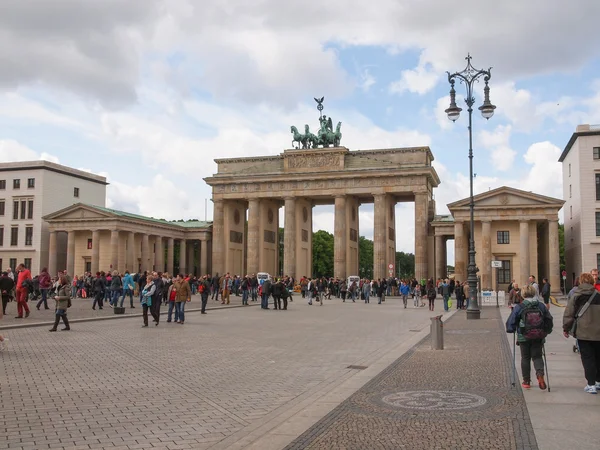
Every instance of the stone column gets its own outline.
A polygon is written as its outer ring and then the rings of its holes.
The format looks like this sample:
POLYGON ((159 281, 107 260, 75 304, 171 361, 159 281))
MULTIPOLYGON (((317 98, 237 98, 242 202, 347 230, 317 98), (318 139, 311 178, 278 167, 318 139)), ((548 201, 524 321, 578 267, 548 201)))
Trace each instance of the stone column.
POLYGON ((386 207, 386 194, 374 194, 374 255, 373 260, 374 264, 373 273, 373 279, 387 278, 386 267, 386 242, 387 238, 386 221, 386 216, 387 212, 386 207))
POLYGON ((444 258, 445 257, 444 246, 444 237, 440 235, 440 236, 435 235, 435 263, 436 271, 435 278, 445 278, 445 268, 446 262, 444 258))
POLYGON ((492 258, 491 243, 491 221, 487 220, 481 221, 482 227, 482 245, 481 262, 479 266, 481 275, 481 286, 482 290, 493 290, 492 281, 492 275, 491 262, 492 258))
POLYGON ((149 267, 149 238, 148 234, 143 233, 142 236, 141 262, 141 271, 151 271, 152 267, 149 267))
POLYGON ((139 269, 137 266, 135 259, 136 252, 135 249, 135 232, 130 231, 128 234, 127 245, 127 266, 131 273, 136 273, 139 269))
POLYGON ((48 270, 51 277, 56 276, 58 270, 57 265, 57 231, 50 231, 49 238, 49 259, 48 270))
POLYGON ((92 249, 91 268, 91 272, 95 275, 99 270, 100 243, 100 230, 92 230, 92 249))
POLYGON ((428 277, 428 257, 427 253, 428 247, 427 243, 428 233, 428 193, 416 193, 415 196, 415 276, 417 280, 420 280, 428 277))
POLYGON ((520 279, 516 281, 518 282, 520 286, 524 286, 528 283, 528 279, 530 274, 530 260, 529 237, 529 220, 521 220, 520 223, 520 250, 519 254, 520 264, 520 279))
POLYGON ((179 263, 179 273, 184 274, 185 274, 187 269, 186 264, 186 240, 181 238, 180 242, 179 263))
POLYGON ((463 222, 456 222, 454 226, 455 250, 455 280, 462 282, 466 281, 467 277, 467 269, 468 261, 467 250, 468 246, 463 222))
POLYGON ((548 254, 548 279, 550 283, 552 292, 560 293, 560 275, 559 252, 559 242, 558 219, 552 219, 548 221, 548 241, 549 245, 548 254))
POLYGON ((110 263, 113 270, 118 270, 119 252, 119 230, 111 230, 110 253, 110 263))
POLYGON ((194 273, 195 267, 195 251, 194 253, 195 245, 195 240, 190 240, 189 245, 186 245, 187 249, 187 253, 186 266, 188 272, 194 274, 192 275, 197 275, 194 273))
POLYGON ((156 272, 164 272, 164 253, 163 240, 161 236, 155 236, 155 261, 154 263, 156 272))
MULTIPOLYGON (((212 261, 213 271, 222 275, 224 271, 224 264, 225 258, 224 251, 225 247, 224 236, 224 201, 220 200, 213 200, 214 206, 212 236, 212 261)), ((258 252, 257 255, 257 259, 258 259, 258 252)))
POLYGON ((68 274, 72 277, 74 277, 75 263, 75 231, 68 231, 67 248, 67 265, 66 269, 68 274))
POLYGON ((174 272, 174 238, 168 238, 167 257, 167 272, 172 276, 176 275, 172 272, 174 272))
POLYGON ((204 275, 208 273, 208 241, 204 240, 200 240, 200 265, 199 274, 200 276, 204 275))
POLYGON ((346 200, 345 196, 336 196, 335 199, 334 224, 334 278, 343 279, 346 277, 346 240, 347 236, 346 209, 346 200))
MULTIPOLYGON (((246 265, 248 274, 255 274, 259 272, 259 248, 260 238, 259 234, 260 230, 260 201, 257 199, 250 199, 248 203, 248 216, 247 239, 247 263, 246 265)), ((213 259, 216 251, 213 248, 213 259)), ((214 235, 214 225, 213 227, 213 237, 214 235)), ((287 207, 286 209, 286 215, 287 213, 287 207)))
POLYGON ((284 274, 292 277, 297 278, 296 271, 296 242, 297 238, 296 233, 296 202, 295 198, 285 198, 284 239, 284 259, 283 268, 284 274))

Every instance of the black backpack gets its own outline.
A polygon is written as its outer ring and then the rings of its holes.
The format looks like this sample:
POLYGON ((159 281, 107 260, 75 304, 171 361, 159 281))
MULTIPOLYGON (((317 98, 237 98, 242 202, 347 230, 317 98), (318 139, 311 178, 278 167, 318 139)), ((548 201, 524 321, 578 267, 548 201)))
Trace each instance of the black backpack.
POLYGON ((548 329, 552 329, 546 321, 545 313, 541 310, 539 301, 531 301, 529 300, 527 305, 523 305, 519 315, 519 333, 527 340, 540 340, 545 338, 548 334, 548 329))

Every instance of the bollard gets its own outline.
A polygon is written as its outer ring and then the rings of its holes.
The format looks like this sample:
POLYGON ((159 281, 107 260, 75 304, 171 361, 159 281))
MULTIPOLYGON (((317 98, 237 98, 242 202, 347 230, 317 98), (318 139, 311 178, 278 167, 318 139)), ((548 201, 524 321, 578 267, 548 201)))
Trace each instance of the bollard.
POLYGON ((444 346, 443 339, 443 322, 441 321, 442 315, 431 317, 431 327, 430 331, 431 337, 431 346, 432 350, 443 350, 444 346))

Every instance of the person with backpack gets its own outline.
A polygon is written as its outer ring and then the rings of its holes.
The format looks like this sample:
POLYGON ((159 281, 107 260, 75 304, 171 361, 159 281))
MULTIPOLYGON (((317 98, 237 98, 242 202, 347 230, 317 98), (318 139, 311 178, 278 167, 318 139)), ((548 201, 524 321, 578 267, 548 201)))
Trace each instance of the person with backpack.
POLYGON ((428 299, 429 305, 429 309, 430 311, 434 311, 434 303, 437 296, 437 291, 433 281, 433 279, 432 279, 427 283, 426 294, 428 299))
MULTIPOLYGON (((206 309, 209 293, 210 295, 210 282, 211 278, 210 275, 204 275, 199 281, 198 290, 201 296, 201 314, 206 314, 206 309)), ((248 304, 246 297, 246 305, 248 304)))
POLYGON ((583 391, 592 394, 596 394, 600 388, 600 294, 594 287, 595 279, 590 273, 582 273, 579 278, 579 284, 573 295, 569 297, 563 318, 563 333, 565 337, 571 336, 576 337, 587 383, 583 391))
POLYGON ((523 290, 523 302, 515 305, 506 323, 506 333, 517 333, 517 344, 520 348, 521 352, 522 388, 527 389, 531 388, 531 361, 533 360, 536 376, 540 389, 545 390, 547 386, 544 376, 543 346, 545 342, 545 337, 552 332, 553 324, 553 319, 549 311, 543 303, 538 300, 537 290, 533 285, 528 285, 523 290))
POLYGON ((114 307, 118 306, 119 297, 123 286, 121 277, 119 275, 118 271, 114 270, 112 274, 111 283, 110 285, 111 295, 110 305, 114 307))

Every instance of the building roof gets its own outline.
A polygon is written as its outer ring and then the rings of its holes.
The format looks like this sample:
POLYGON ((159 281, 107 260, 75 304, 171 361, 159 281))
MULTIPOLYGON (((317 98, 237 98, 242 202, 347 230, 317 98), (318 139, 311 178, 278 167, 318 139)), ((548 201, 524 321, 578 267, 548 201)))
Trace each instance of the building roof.
POLYGON ((34 170, 39 170, 43 169, 70 176, 105 185, 108 184, 105 177, 81 170, 76 169, 49 161, 41 160, 37 160, 33 161, 25 161, 0 163, 0 172, 5 171, 34 170))
MULTIPOLYGON (((500 205, 505 207, 510 203, 511 207, 518 206, 526 206, 534 204, 556 207, 559 211, 565 203, 564 200, 538 194, 506 186, 502 186, 473 196, 477 209, 481 209, 483 205, 477 204, 487 199, 498 198, 500 205)), ((470 198, 468 197, 454 202, 447 205, 450 211, 469 208, 470 202, 470 198)), ((497 207, 497 205, 488 205, 491 207, 497 207)))
POLYGON ((565 148, 559 158, 558 162, 563 162, 578 137, 583 136, 589 136, 600 135, 600 125, 578 125, 575 133, 573 133, 565 148))
POLYGON ((454 223, 455 221, 453 216, 451 215, 435 215, 433 221, 433 222, 444 223, 454 223))
POLYGON ((48 215, 43 218, 46 220, 51 220, 57 218, 71 210, 75 210, 82 207, 93 210, 124 218, 127 218, 169 226, 174 226, 188 229, 193 228, 207 228, 211 226, 213 222, 195 220, 191 220, 186 222, 169 221, 162 219, 158 219, 118 210, 84 203, 77 203, 48 215))

